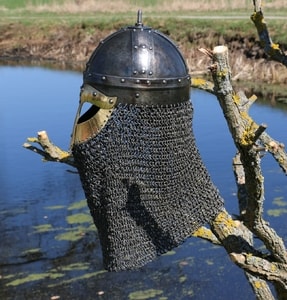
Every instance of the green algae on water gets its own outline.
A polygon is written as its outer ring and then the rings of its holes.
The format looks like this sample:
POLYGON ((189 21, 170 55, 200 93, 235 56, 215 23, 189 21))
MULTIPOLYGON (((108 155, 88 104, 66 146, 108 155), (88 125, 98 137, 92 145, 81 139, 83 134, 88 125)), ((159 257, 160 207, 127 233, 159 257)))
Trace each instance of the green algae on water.
POLYGON ((78 227, 70 228, 66 229, 65 232, 63 232, 59 234, 56 236, 55 237, 56 240, 69 241, 76 241, 80 239, 88 232, 95 231, 95 226, 86 227, 82 226, 76 226, 78 227))
POLYGON ((280 196, 282 197, 277 197, 271 202, 275 205, 280 208, 272 209, 267 210, 267 214, 270 216, 275 217, 279 217, 284 214, 287 214, 287 208, 285 208, 287 205, 287 201, 284 201, 284 197, 280 196))
POLYGON ((163 294, 163 290, 149 289, 145 290, 143 290, 130 293, 129 295, 129 299, 132 300, 143 300, 152 298, 160 295, 163 294))
POLYGON ((34 254, 41 253, 41 249, 39 248, 32 248, 34 249, 29 249, 22 252, 21 255, 24 256, 34 254))
POLYGON ((80 209, 83 208, 87 207, 87 203, 86 199, 83 199, 83 200, 72 203, 68 208, 68 210, 80 209))
POLYGON ((48 232, 53 230, 53 228, 51 224, 41 224, 43 225, 33 226, 33 227, 36 231, 36 233, 41 233, 48 232))
POLYGON ((180 278, 179 276, 179 281, 180 283, 184 283, 187 279, 187 277, 185 276, 181 276, 180 278))
POLYGON ((30 274, 27 276, 23 278, 16 279, 6 284, 8 286, 16 286, 34 281, 42 280, 45 279, 49 278, 50 279, 56 279, 64 276, 64 274, 60 273, 36 273, 34 274, 30 274))
POLYGON ((281 208, 279 209, 271 209, 267 210, 267 214, 270 216, 277 217, 279 217, 284 214, 287 214, 287 209, 285 208, 281 208))
POLYGON ((56 236, 55 237, 56 240, 61 241, 77 241, 81 239, 83 237, 84 233, 83 231, 78 228, 79 229, 73 230, 72 230, 59 234, 56 236))
POLYGON ((81 276, 75 277, 68 280, 65 280, 61 282, 56 284, 52 284, 48 285, 49 288, 54 287, 61 285, 68 284, 75 282, 79 280, 84 280, 89 279, 95 277, 96 277, 101 274, 107 272, 106 270, 102 270, 100 271, 89 273, 87 273, 81 276))
POLYGON ((281 207, 287 206, 287 201, 284 201, 284 197, 276 197, 272 202, 273 204, 278 206, 281 207))
POLYGON ((177 253, 173 250, 169 251, 163 254, 162 256, 168 256, 176 254, 177 253))
POLYGON ((72 224, 87 223, 91 223, 92 221, 92 219, 90 215, 85 213, 77 213, 79 214, 74 214, 66 217, 66 220, 68 224, 72 224))
POLYGON ((61 268, 62 271, 68 271, 83 270, 87 270, 89 268, 89 264, 87 263, 75 263, 62 267, 61 268))
POLYGON ((2 276, 2 279, 6 279, 5 280, 14 278, 15 277, 24 274, 22 273, 19 273, 15 274, 11 274, 2 276))
POLYGON ((54 210, 63 209, 67 207, 63 205, 56 205, 54 206, 49 206, 45 207, 45 209, 50 210, 54 210))

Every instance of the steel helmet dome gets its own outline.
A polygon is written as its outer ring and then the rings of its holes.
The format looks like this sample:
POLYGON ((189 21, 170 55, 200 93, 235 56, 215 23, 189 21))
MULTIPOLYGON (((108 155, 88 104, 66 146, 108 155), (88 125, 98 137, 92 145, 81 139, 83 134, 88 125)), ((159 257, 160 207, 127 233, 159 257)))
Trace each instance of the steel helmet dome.
POLYGON ((178 48, 172 40, 160 32, 149 27, 144 26, 142 22, 142 13, 139 11, 136 25, 123 28, 102 40, 91 56, 88 62, 83 76, 84 83, 92 86, 107 96, 116 97, 118 102, 141 104, 164 104, 175 103, 189 100, 190 79, 187 66, 183 57, 178 48))

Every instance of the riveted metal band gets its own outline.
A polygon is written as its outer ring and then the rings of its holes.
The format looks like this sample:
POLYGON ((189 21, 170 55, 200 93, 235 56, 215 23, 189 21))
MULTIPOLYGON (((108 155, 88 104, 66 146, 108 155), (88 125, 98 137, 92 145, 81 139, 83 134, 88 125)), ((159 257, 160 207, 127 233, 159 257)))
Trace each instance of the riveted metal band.
POLYGON ((105 86, 103 85, 125 88, 131 88, 135 89, 139 88, 144 89, 163 89, 183 87, 188 85, 190 85, 190 74, 182 77, 170 78, 147 78, 141 77, 137 78, 112 76, 102 74, 92 73, 87 73, 84 77, 85 83, 89 84, 95 87, 99 85, 105 86))
POLYGON ((131 78, 122 78, 114 76, 105 76, 98 74, 91 74, 85 78, 85 82, 89 84, 106 95, 117 97, 117 103, 126 103, 144 105, 170 104, 183 102, 189 100, 190 86, 190 76, 188 75, 184 77, 177 78, 163 79, 131 78))
POLYGON ((87 84, 85 84, 81 87, 80 98, 80 103, 88 102, 100 108, 105 109, 110 109, 114 107, 116 103, 118 97, 114 97, 108 96, 102 93, 92 86, 87 84))
POLYGON ((127 89, 115 87, 105 86, 97 86, 98 90, 104 89, 102 90, 109 95, 117 95, 117 105, 120 103, 134 104, 137 105, 157 105, 174 104, 184 102, 190 99, 190 86, 184 86, 171 89, 127 89))

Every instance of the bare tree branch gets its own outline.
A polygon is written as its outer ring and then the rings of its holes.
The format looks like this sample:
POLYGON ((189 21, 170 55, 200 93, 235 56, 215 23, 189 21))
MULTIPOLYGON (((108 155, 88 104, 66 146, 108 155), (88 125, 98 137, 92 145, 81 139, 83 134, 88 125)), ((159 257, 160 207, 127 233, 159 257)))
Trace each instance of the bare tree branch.
POLYGON ((65 163, 71 166, 75 167, 74 159, 70 153, 61 149, 57 146, 52 143, 49 138, 46 132, 47 131, 39 131, 38 134, 37 139, 36 137, 30 138, 27 139, 29 143, 25 143, 24 142, 23 147, 36 153, 42 156, 44 161, 51 161, 65 163), (35 143, 40 145, 42 149, 40 149, 30 144, 31 143, 35 143))
POLYGON ((237 253, 231 253, 230 256, 233 261, 238 265, 249 272, 253 274, 259 275, 263 278, 267 278, 270 281, 279 282, 287 291, 287 264, 283 264, 274 262, 271 262, 266 259, 254 256, 244 253, 239 254, 237 253))
MULTIPOLYGON (((262 217, 264 198, 264 182, 260 164, 260 155, 258 149, 261 149, 256 143, 266 128, 266 126, 258 126, 248 114, 248 109, 251 104, 246 104, 246 99, 241 96, 233 90, 231 83, 231 73, 228 60, 228 49, 224 46, 219 46, 214 48, 214 53, 211 70, 214 83, 214 90, 217 96, 236 146, 240 154, 240 160, 242 164, 244 177, 240 176, 243 182, 244 196, 246 196, 246 206, 242 215, 244 223, 249 229, 252 232, 263 241, 266 247, 274 258, 276 262, 286 264, 287 260, 286 248, 283 241, 262 217), (247 109, 243 110, 244 105, 247 109)), ((285 295, 286 288, 282 283, 282 277, 277 282, 276 286, 278 294, 285 295)), ((226 248, 231 244, 235 244, 234 239, 224 246, 230 254, 230 249, 226 248)), ((259 269, 254 266, 253 273, 261 276, 264 274, 259 274, 259 269), (257 270, 257 274, 254 270, 257 270)), ((216 231, 218 227, 214 226, 212 230, 216 231)), ((240 252, 236 251, 236 253, 245 253, 244 249, 240 252)), ((253 286, 255 293, 257 289, 253 286)), ((260 255, 255 255, 255 257, 260 257, 260 255)), ((249 281, 254 285, 254 281, 249 281)), ((223 241, 218 237, 220 241, 223 241)))
POLYGON ((246 188, 248 196, 248 204, 244 220, 245 225, 264 242, 267 247, 278 261, 285 263, 287 262, 286 250, 283 241, 267 223, 262 218, 264 195, 264 181, 260 165, 260 155, 254 146, 256 141, 255 135, 259 127, 247 113, 243 113, 237 104, 241 104, 240 97, 235 92, 232 87, 230 79, 230 71, 228 59, 228 49, 224 46, 219 46, 214 48, 213 69, 212 74, 215 85, 216 94, 226 119, 236 147, 240 153, 240 157, 243 165, 246 179, 246 188))
POLYGON ((287 57, 284 53, 280 48, 278 44, 273 43, 273 42, 269 34, 269 33, 266 22, 265 22, 262 10, 261 1, 255 0, 253 0, 254 8, 254 13, 251 15, 251 19, 255 25, 260 39, 261 44, 264 48, 265 53, 270 56, 270 58, 281 63, 285 66, 287 67, 287 57))

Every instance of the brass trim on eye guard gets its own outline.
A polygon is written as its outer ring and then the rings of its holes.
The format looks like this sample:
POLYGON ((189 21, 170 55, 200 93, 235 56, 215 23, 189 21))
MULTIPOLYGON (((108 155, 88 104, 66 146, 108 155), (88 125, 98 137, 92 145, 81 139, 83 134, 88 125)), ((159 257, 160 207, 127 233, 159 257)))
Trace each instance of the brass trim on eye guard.
POLYGON ((93 87, 85 83, 81 88, 79 105, 76 116, 73 128, 71 141, 70 148, 75 144, 83 142, 96 135, 102 128, 106 123, 110 116, 115 106, 117 101, 117 97, 110 97, 105 95, 93 87), (93 105, 81 116, 81 111, 84 103, 88 102, 93 105))
POLYGON ((110 97, 105 95, 90 85, 86 84, 84 84, 81 88, 80 99, 80 103, 84 103, 87 102, 91 103, 91 104, 103 109, 110 109, 114 107, 116 103, 117 99, 117 97, 110 97))

